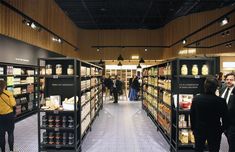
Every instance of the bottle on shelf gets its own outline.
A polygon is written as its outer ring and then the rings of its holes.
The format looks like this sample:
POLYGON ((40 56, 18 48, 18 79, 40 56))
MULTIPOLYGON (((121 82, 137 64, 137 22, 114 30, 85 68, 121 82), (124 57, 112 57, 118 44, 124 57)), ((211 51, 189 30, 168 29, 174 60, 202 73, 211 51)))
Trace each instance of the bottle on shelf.
POLYGON ((202 73, 202 75, 208 75, 209 74, 209 70, 207 65, 205 63, 202 67, 202 71, 201 69, 202 73))
POLYGON ((195 63, 192 68, 192 75, 195 75, 193 76, 198 75, 198 67, 195 63))
POLYGON ((181 75, 188 75, 188 69, 186 64, 183 64, 181 68, 181 75))

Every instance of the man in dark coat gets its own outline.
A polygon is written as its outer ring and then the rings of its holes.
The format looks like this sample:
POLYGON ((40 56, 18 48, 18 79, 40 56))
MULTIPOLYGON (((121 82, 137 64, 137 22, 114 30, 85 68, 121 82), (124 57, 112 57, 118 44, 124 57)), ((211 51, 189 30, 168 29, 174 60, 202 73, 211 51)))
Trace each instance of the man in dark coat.
POLYGON ((228 140, 229 146, 229 152, 235 152, 235 119, 234 121, 235 113, 235 94, 235 89, 234 85, 235 81, 235 74, 233 73, 228 73, 225 77, 225 87, 221 88, 220 92, 220 96, 225 99, 226 99, 227 106, 229 111, 229 117, 231 124, 229 128, 225 133, 226 136, 228 140))
POLYGON ((112 82, 112 91, 114 98, 114 103, 118 103, 118 95, 121 91, 122 87, 122 83, 118 78, 116 75, 112 82))
POLYGON ((230 96, 231 100, 230 98, 231 103, 229 107, 229 116, 230 124, 229 128, 226 133, 227 135, 228 140, 229 144, 229 152, 235 152, 235 89, 234 88, 230 96))
POLYGON ((195 137, 195 151, 199 152, 203 152, 206 140, 208 141, 208 143, 209 151, 214 152, 219 152, 221 139, 221 134, 222 136, 223 131, 227 129, 229 125, 228 109, 227 108, 225 99, 222 98, 215 95, 215 92, 218 86, 218 81, 214 78, 207 78, 204 83, 204 93, 202 94, 197 95, 193 98, 190 115, 191 119, 191 127, 195 137), (222 120, 222 125, 221 123, 222 120))

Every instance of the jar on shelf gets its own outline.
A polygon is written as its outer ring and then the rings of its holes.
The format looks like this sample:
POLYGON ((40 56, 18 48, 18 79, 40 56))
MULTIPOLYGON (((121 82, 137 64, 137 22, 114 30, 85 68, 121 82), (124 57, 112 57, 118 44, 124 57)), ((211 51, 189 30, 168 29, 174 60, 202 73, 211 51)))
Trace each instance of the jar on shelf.
POLYGON ((62 65, 60 64, 56 64, 56 75, 61 75, 62 73, 62 65))
POLYGON ((181 67, 181 75, 187 75, 188 73, 188 69, 186 64, 183 64, 181 67))
POLYGON ((205 63, 202 67, 202 75, 208 75, 209 74, 209 70, 207 65, 205 63))
POLYGON ((52 75, 52 65, 48 64, 47 66, 46 64, 46 75, 52 75))
POLYGON ((198 67, 195 63, 192 68, 192 75, 198 75, 198 67))
POLYGON ((45 70, 46 72, 45 68, 41 68, 40 73, 40 75, 45 75, 45 70))
POLYGON ((73 75, 74 73, 73 65, 68 65, 67 72, 68 75, 73 75))

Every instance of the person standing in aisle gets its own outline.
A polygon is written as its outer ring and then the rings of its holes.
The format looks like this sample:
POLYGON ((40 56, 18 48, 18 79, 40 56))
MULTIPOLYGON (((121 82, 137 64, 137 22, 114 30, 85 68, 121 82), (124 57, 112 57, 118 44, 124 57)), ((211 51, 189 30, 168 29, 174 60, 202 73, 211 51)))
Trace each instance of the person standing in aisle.
POLYGON ((138 99, 138 94, 140 86, 139 81, 139 79, 137 75, 133 80, 131 84, 130 100, 131 101, 137 101, 138 99))
POLYGON ((132 76, 129 80, 129 88, 128 97, 130 100, 131 87, 133 79, 134 81, 134 76, 132 76))
POLYGON ((105 100, 107 96, 108 97, 109 96, 110 98, 112 91, 111 92, 112 86, 112 80, 110 75, 104 80, 104 84, 106 89, 105 96, 105 100))
POLYGON ((235 152, 235 89, 233 89, 232 93, 230 94, 232 94, 230 98, 231 98, 230 101, 231 101, 228 111, 229 109, 229 113, 230 125, 226 133, 227 139, 228 139, 229 147, 229 152, 235 152))
POLYGON ((115 77, 112 82, 112 91, 114 98, 114 103, 118 103, 118 95, 120 92, 122 88, 122 85, 120 80, 118 80, 118 76, 115 76, 115 77))
POLYGON ((14 98, 12 93, 11 92, 6 90, 6 82, 2 80, 0 80, 0 144, 1 152, 5 152, 5 135, 7 131, 8 137, 8 142, 10 151, 13 152, 14 140, 15 117, 14 110, 13 110, 16 104, 15 98, 14 98))
POLYGON ((234 94, 231 94, 234 89, 235 74, 233 73, 227 73, 229 74, 225 75, 225 86, 220 89, 220 96, 225 99, 228 106, 228 110, 230 106, 230 104, 232 101, 230 103, 230 98, 231 100, 230 96, 234 94))
POLYGON ((231 122, 231 125, 225 133, 226 138, 227 137, 229 145, 229 152, 234 152, 235 150, 235 129, 234 116, 235 118, 234 112, 235 114, 234 110, 235 94, 234 95, 235 91, 234 87, 235 79, 235 74, 233 73, 228 73, 225 77, 225 82, 226 86, 221 89, 220 93, 221 97, 225 99, 226 101, 229 112, 229 118, 231 122))
POLYGON ((194 134, 195 138, 195 151, 198 152, 203 152, 206 140, 207 140, 209 149, 210 152, 219 152, 222 133, 228 128, 229 124, 228 110, 227 108, 225 99, 222 98, 215 95, 215 92, 218 86, 218 82, 217 79, 212 77, 213 78, 207 78, 204 83, 204 93, 202 94, 197 95, 193 98, 192 105, 190 111, 191 124, 191 128, 194 134), (222 120, 222 125, 221 123, 222 120))

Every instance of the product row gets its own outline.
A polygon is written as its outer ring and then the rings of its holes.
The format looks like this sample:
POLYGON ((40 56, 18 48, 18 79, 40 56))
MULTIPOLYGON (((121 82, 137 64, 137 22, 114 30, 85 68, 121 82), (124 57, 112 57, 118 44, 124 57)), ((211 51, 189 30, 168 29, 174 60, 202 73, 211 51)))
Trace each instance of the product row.
POLYGON ((71 116, 63 116, 55 115, 57 116, 53 115, 45 115, 43 116, 42 117, 42 127, 58 128, 62 127, 60 128, 67 128, 65 127, 72 128, 74 127, 74 118, 71 116))
POLYGON ((74 137, 75 139, 74 133, 62 132, 43 132, 43 137, 42 135, 43 140, 42 142, 43 144, 58 145, 73 145, 74 143, 74 137))
POLYGON ((30 70, 25 68, 18 68, 11 66, 6 66, 6 69, 4 67, 0 67, 0 75, 5 75, 3 74, 10 75, 32 75, 36 74, 34 70, 30 70), (5 71, 5 69, 6 70, 6 74, 5 71))
POLYGON ((40 75, 50 75, 54 74, 59 75, 73 75, 74 73, 74 69, 73 65, 68 65, 64 66, 60 64, 57 64, 54 66, 50 64, 45 65, 47 66, 41 68, 40 71, 40 75), (66 69, 66 72, 62 70, 64 69, 62 68, 66 69))
POLYGON ((62 102, 61 99, 60 95, 54 95, 44 99, 46 101, 41 102, 42 106, 41 109, 46 110, 59 110, 63 111, 64 110, 69 111, 73 111, 75 106, 74 107, 75 101, 74 101, 75 99, 77 104, 78 102, 78 97, 72 97, 68 99, 69 98, 65 98, 64 102, 63 100, 62 102))

